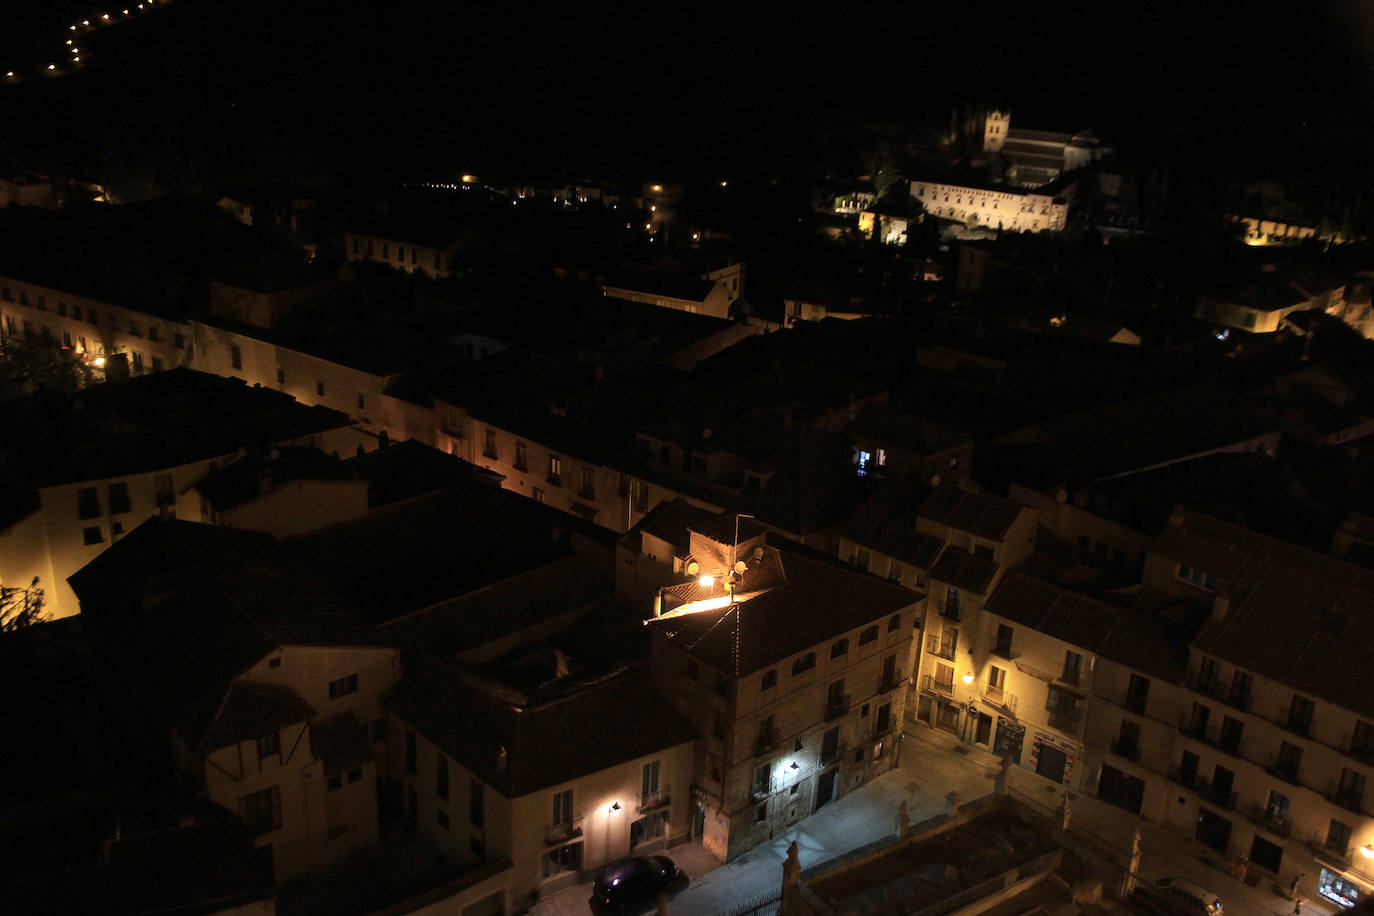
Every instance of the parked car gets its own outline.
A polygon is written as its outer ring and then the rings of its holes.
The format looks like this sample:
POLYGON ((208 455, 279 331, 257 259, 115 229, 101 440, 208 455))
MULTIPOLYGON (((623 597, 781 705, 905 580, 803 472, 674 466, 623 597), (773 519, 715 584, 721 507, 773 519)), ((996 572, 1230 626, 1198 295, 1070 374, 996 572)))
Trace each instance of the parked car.
POLYGON ((690 878, 667 856, 657 855, 646 857, 632 857, 611 864, 602 869, 593 885, 593 893, 589 903, 595 912, 616 912, 635 911, 653 904, 660 892, 675 893, 687 885, 690 878))
POLYGON ((1223 916, 1223 905, 1217 895, 1189 879, 1177 877, 1161 878, 1153 887, 1142 888, 1142 897, 1155 911, 1180 916, 1223 916))

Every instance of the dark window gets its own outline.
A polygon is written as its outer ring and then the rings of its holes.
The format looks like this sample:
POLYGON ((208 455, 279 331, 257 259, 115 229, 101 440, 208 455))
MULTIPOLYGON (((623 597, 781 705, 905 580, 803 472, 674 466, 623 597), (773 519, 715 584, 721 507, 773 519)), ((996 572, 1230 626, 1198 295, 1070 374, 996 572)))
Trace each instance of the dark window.
POLYGON ((515 452, 514 469, 525 472, 528 468, 527 461, 527 447, 525 443, 518 441, 515 445, 515 452))
POLYGON ((1082 655, 1071 650, 1066 650, 1063 678, 1067 683, 1075 685, 1079 684, 1081 676, 1082 662, 1082 655))
POLYGON ((178 332, 173 334, 173 342, 174 348, 181 349, 185 349, 185 341, 184 336, 178 332))
POLYGON ((148 329, 148 335, 147 333, 148 340, 156 342, 160 340, 160 332, 157 325, 150 325, 148 329))
POLYGON ((442 753, 438 753, 436 759, 436 775, 435 790, 438 797, 444 800, 448 800, 449 796, 449 773, 447 759, 442 753))
POLYGON ((830 650, 830 658, 835 659, 847 653, 848 649, 848 638, 843 638, 833 643, 830 650))
POLYGON ((1313 720, 1315 706, 1313 701, 1300 695, 1295 694, 1290 707, 1288 722, 1288 727, 1298 733, 1304 735, 1309 734, 1313 720))
POLYGON ((341 789, 343 785, 343 778, 341 774, 335 774, 327 778, 327 790, 330 791, 341 789))
POLYGON ((357 408, 360 410, 366 410, 366 399, 364 394, 360 393, 357 396, 357 408))
POLYGON ((777 671, 774 669, 763 673, 761 686, 763 690, 767 690, 776 686, 777 682, 777 671))
POLYGON ((74 303, 71 307, 71 317, 76 320, 83 320, 82 306, 75 304, 74 303))
POLYGON ((355 673, 333 681, 329 683, 329 696, 331 700, 348 695, 357 692, 359 687, 358 675, 355 673))
POLYGON ((486 429, 484 435, 484 441, 483 456, 492 459, 497 459, 498 455, 496 439, 496 432, 491 429, 486 429))
POLYGON ((240 797, 240 814, 252 833, 260 834, 279 829, 282 825, 280 795, 279 787, 274 787, 240 797))
POLYGON ((278 384, 285 384, 285 374, 284 369, 278 368, 276 371, 276 376, 278 384))
POLYGON ((901 615, 897 614, 892 616, 889 620, 887 626, 887 632, 891 633, 899 630, 901 621, 901 615))
POLYGON ((754 823, 757 824, 764 823, 767 819, 767 803, 763 802, 757 806, 754 816, 754 823))
POLYGON ((231 344, 231 367, 234 369, 242 369, 242 356, 240 347, 235 344, 231 344))
POLYGON ((325 382, 317 380, 316 385, 317 396, 325 396, 325 382))
POLYGON ((859 641, 859 645, 865 645, 876 640, 879 633, 879 627, 876 625, 871 625, 860 632, 859 641))
POLYGON ((77 492, 78 500, 78 513, 80 519, 87 519, 99 517, 101 513, 100 503, 98 497, 98 490, 94 487, 79 488, 77 492))
POLYGON ((127 484, 122 482, 110 484, 108 490, 109 509, 112 514, 119 514, 131 512, 131 508, 127 484))
POLYGON ((1143 713, 1148 699, 1150 680, 1137 674, 1131 674, 1128 687, 1125 706, 1137 712, 1143 713))
POLYGON ((161 372, 164 368, 164 364, 163 359, 157 356, 153 356, 151 359, 151 367, 153 372, 161 372))
POLYGON ((83 540, 85 545, 90 545, 102 543, 103 539, 100 526, 83 528, 83 540))
POLYGON ((475 779, 470 782, 469 819, 474 826, 482 827, 484 823, 484 794, 483 785, 475 779))
POLYGON ((256 741, 257 745, 257 752, 260 760, 266 757, 273 756, 278 756, 280 752, 279 732, 275 731, 258 737, 256 741))
POLYGON ((816 663, 816 656, 814 652, 809 652, 794 659, 791 673, 795 676, 814 667, 816 663))

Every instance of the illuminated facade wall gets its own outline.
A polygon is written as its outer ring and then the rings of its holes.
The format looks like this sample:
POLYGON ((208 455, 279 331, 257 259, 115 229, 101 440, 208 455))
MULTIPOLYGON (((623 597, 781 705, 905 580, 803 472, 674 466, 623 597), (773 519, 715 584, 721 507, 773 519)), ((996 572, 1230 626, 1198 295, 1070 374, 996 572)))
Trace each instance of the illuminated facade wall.
POLYGON ((895 742, 903 721, 913 625, 920 600, 914 596, 912 605, 852 631, 840 632, 798 656, 740 678, 698 663, 689 668, 688 653, 655 637, 651 668, 663 691, 697 727, 702 737, 696 765, 705 847, 720 859, 732 859, 809 816, 819 807, 887 772, 895 763, 895 742), (860 642, 865 629, 878 629, 872 642, 860 642), (842 695, 843 702, 830 702, 835 693, 842 695))
POLYGON ((475 866, 508 857, 514 865, 499 881, 510 912, 518 911, 536 897, 590 879, 600 867, 623 856, 651 854, 683 839, 689 830, 693 748, 690 742, 511 799, 482 781, 420 733, 412 731, 402 719, 392 717, 387 749, 392 776, 400 781, 408 812, 419 830, 446 855, 461 864, 475 866), (657 764, 658 791, 644 796, 645 767, 657 764), (406 769, 406 735, 415 735, 414 772, 406 769), (440 793, 439 759, 448 773, 446 792, 440 793), (474 814, 474 793, 481 791, 480 814, 474 814), (570 814, 562 809, 570 796, 570 814), (643 840, 632 845, 632 835, 643 840))
POLYGON ((399 651, 389 648, 334 648, 289 646, 260 661, 242 676, 245 681, 289 686, 316 711, 315 722, 350 712, 367 735, 372 759, 353 762, 336 772, 314 753, 309 722, 294 723, 277 731, 276 753, 259 754, 262 744, 256 738, 205 753, 198 769, 207 797, 231 811, 243 813, 245 804, 258 813, 276 815, 257 832, 255 845, 272 847, 275 880, 279 883, 337 866, 355 854, 380 843, 376 785, 383 753, 380 696, 396 681, 399 665, 399 651), (356 676, 356 690, 331 697, 331 684, 356 676))
POLYGON ((1054 196, 1011 189, 988 189, 925 181, 913 180, 911 184, 911 196, 922 203, 928 213, 938 218, 957 221, 971 227, 985 227, 1010 231, 1061 231, 1067 226, 1068 202, 1054 196))
POLYGON ((196 367, 190 323, 162 318, 147 312, 15 279, 0 277, 0 331, 30 340, 46 342, 66 349, 76 356, 89 360, 115 353, 127 354, 130 376, 182 366, 196 367))
POLYGON ((352 232, 345 232, 345 254, 348 261, 369 261, 381 264, 406 273, 419 273, 440 279, 451 277, 449 261, 456 249, 456 243, 440 248, 430 245, 419 244, 402 239, 352 232))

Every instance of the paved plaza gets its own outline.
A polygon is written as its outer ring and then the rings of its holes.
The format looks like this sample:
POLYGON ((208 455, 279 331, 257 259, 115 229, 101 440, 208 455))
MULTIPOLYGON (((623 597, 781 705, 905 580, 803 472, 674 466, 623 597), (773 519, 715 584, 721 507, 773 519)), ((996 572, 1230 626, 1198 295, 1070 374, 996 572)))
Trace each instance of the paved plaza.
MULTIPOLYGON (((898 766, 726 865, 695 844, 683 844, 667 851, 691 877, 691 885, 672 900, 669 909, 676 916, 721 916, 746 909, 750 901, 765 899, 779 890, 787 847, 796 840, 804 869, 896 832, 898 806, 905 800, 913 825, 946 811, 946 795, 953 789, 965 802, 992 792, 998 760, 988 753, 962 745, 953 736, 919 725, 907 724, 898 766)), ((1093 798, 1075 794, 1071 802, 1072 820, 1105 841, 1127 850, 1135 827, 1142 832, 1141 882, 1152 882, 1167 875, 1186 876, 1220 895, 1229 916, 1290 916, 1294 903, 1279 895, 1273 883, 1255 878, 1243 885, 1216 853, 1194 840, 1138 818, 1093 798)), ((539 901, 532 911, 539 916, 580 916, 589 912, 590 883, 573 886, 539 901)), ((1009 786, 1053 809, 1060 805, 1065 789, 1021 767, 1010 769, 1009 786)), ((1331 913, 1334 908, 1309 900, 1303 908, 1304 916, 1331 913)))

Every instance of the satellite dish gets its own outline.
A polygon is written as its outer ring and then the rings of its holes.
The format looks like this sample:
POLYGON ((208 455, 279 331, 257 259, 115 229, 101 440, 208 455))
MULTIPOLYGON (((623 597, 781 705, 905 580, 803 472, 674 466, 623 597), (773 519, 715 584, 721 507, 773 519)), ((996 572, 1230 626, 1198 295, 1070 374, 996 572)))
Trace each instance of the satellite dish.
POLYGON ((940 475, 936 474, 931 477, 931 486, 936 487, 940 486, 941 480, 940 475))
POLYGON ((735 572, 741 574, 746 571, 748 567, 743 560, 740 560, 735 563, 734 570, 735 572))
POLYGON ((686 570, 688 574, 694 576, 698 574, 700 570, 699 562, 692 560, 687 563, 686 570))

